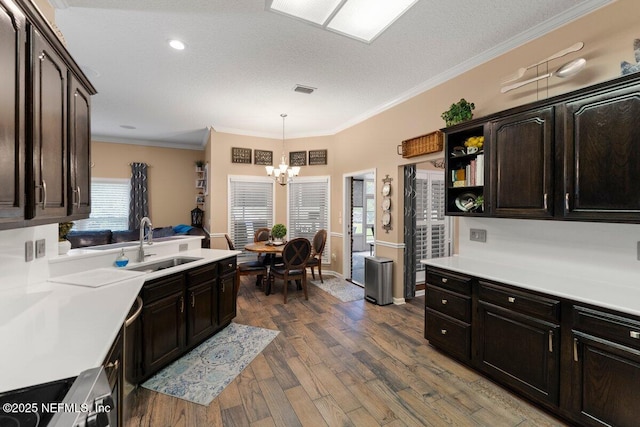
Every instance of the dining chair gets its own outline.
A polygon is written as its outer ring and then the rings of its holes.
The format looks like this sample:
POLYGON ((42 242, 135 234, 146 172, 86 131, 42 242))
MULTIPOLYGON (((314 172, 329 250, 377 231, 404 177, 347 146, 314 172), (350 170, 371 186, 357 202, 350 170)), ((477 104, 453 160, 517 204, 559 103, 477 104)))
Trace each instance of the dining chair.
MULTIPOLYGON (((264 260, 253 260, 240 263, 237 264, 235 286, 236 300, 239 290, 241 276, 256 276, 256 286, 261 286, 267 276, 267 268, 263 261, 264 260)), ((227 242, 229 250, 235 250, 235 246, 229 235, 225 233, 225 238, 227 242)))
POLYGON ((271 273, 274 278, 279 278, 283 280, 284 305, 287 303, 287 296, 288 284, 290 280, 300 280, 304 292, 305 300, 308 300, 306 273, 306 264, 309 258, 311 251, 311 243, 305 238, 294 238, 285 244, 282 252, 283 264, 275 266, 271 268, 271 273))
POLYGON ((324 228, 316 232, 313 239, 312 244, 312 251, 309 259, 305 265, 311 269, 312 277, 315 281, 315 274, 314 270, 317 266, 321 283, 323 283, 322 272, 322 255, 325 247, 327 236, 327 232, 324 228))

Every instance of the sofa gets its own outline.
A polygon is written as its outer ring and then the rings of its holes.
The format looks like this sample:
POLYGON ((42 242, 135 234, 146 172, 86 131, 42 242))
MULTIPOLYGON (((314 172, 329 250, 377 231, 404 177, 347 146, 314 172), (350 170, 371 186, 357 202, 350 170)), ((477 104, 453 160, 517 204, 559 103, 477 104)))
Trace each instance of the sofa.
MULTIPOLYGON (((70 231, 66 236, 67 240, 71 242, 72 248, 81 248, 89 246, 95 246, 125 242, 132 241, 138 241, 140 237, 140 229, 130 230, 104 230, 81 231, 75 230, 70 231)), ((203 248, 209 248, 209 233, 204 229, 181 224, 176 226, 161 227, 153 229, 153 238, 159 238, 180 235, 205 236, 201 243, 203 248)))

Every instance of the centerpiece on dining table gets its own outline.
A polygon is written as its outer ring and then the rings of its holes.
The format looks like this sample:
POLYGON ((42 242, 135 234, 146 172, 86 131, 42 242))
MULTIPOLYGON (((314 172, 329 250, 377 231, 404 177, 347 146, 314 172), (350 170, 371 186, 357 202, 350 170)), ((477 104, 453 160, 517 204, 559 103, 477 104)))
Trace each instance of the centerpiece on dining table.
POLYGON ((271 234, 273 238, 273 242, 276 244, 282 244, 284 241, 284 237, 286 236, 287 230, 284 224, 276 224, 272 227, 271 232, 271 234))

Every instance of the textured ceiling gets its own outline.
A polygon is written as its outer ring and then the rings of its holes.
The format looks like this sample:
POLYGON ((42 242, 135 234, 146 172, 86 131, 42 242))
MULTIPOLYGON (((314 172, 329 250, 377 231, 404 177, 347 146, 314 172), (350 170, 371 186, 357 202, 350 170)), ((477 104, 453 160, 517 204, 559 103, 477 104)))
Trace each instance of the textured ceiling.
POLYGON ((287 113, 286 138, 334 134, 460 73, 556 28, 609 2, 605 0, 420 0, 371 44, 366 44, 266 10, 264 0, 55 0, 57 25, 63 33, 70 51, 99 92, 93 99, 92 132, 95 138, 107 141, 158 143, 169 146, 202 147, 209 126, 221 132, 280 138, 282 133, 281 113, 287 113), (183 52, 169 49, 167 39, 181 39, 188 46, 183 52), (292 91, 296 83, 317 88, 311 96, 292 91))

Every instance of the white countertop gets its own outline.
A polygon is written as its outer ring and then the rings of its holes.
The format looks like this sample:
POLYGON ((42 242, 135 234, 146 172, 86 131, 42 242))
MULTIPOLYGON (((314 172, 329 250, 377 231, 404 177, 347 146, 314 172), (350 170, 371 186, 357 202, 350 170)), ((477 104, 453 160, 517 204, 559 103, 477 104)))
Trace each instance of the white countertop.
MULTIPOLYGON (((144 281, 237 255, 240 251, 197 249, 155 256, 142 263, 130 263, 128 267, 154 262, 175 256, 196 257, 200 260, 152 273, 148 273, 96 288, 56 283, 49 281, 0 292, 0 335, 3 343, 0 355, 0 393, 24 387, 76 376, 82 371, 102 364, 142 286, 144 281)), ((87 265, 89 269, 98 267, 87 261, 88 254, 83 253, 74 264, 73 272, 82 269, 76 264, 87 265)))
POLYGON ((490 260, 459 256, 421 260, 424 264, 520 287, 527 289, 619 311, 630 314, 640 316, 640 269, 635 283, 618 280, 615 271, 603 271, 601 276, 584 277, 579 266, 566 265, 560 270, 554 266, 547 266, 538 262, 524 259, 519 262, 501 263, 490 260))

